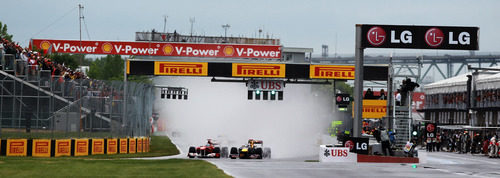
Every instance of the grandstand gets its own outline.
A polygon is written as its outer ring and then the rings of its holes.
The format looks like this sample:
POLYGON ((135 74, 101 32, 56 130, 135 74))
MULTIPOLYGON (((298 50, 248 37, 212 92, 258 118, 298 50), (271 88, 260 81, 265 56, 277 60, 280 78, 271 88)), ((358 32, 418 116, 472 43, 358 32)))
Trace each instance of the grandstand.
POLYGON ((43 130, 62 132, 107 132, 111 136, 144 136, 148 135, 150 128, 149 120, 152 115, 154 89, 152 85, 131 82, 127 82, 126 98, 124 95, 124 83, 120 81, 101 81, 88 78, 82 73, 67 68, 62 64, 58 64, 45 57, 41 52, 31 51, 2 39, 1 44, 4 50, 0 49, 0 84, 1 88, 0 95, 0 128, 7 128, 43 130), (124 106, 124 101, 128 103, 124 106))

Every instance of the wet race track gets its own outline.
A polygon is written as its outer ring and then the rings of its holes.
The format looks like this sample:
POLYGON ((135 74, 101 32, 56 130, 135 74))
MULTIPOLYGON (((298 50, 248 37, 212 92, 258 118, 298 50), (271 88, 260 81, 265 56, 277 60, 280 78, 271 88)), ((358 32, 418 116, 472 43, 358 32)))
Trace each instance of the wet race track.
POLYGON ((313 160, 318 158, 302 159, 282 159, 260 160, 241 160, 219 159, 210 159, 209 161, 225 171, 226 173, 235 177, 367 177, 442 177, 500 177, 500 171, 499 169, 500 159, 490 159, 484 156, 474 155, 462 155, 454 153, 433 152, 428 154, 427 163, 417 164, 415 169, 412 164, 380 163, 330 163, 310 162, 305 160, 313 160))
MULTIPOLYGON (((419 153, 422 161, 427 163, 413 164, 385 163, 327 163, 317 162, 318 157, 313 157, 273 159, 264 159, 260 160, 254 159, 250 160, 232 159, 218 159, 212 158, 202 159, 212 163, 229 175, 236 177, 250 178, 251 177, 318 177, 367 177, 438 177, 442 178, 449 177, 500 177, 500 158, 492 159, 482 155, 461 154, 445 152, 433 152, 429 153, 420 151, 419 153)), ((186 155, 187 147, 182 141, 173 139, 173 140, 182 152, 180 155, 166 157, 148 158, 146 159, 169 159, 174 158, 189 159, 186 155)))

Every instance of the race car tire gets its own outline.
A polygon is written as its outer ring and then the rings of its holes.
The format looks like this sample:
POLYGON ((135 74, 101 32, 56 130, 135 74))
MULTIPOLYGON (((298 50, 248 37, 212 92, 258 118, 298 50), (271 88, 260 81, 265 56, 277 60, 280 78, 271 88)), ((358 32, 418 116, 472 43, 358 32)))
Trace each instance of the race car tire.
POLYGON ((228 148, 226 147, 222 147, 221 152, 221 154, 220 154, 222 158, 227 158, 228 156, 228 148))
POLYGON ((264 153, 263 154, 264 158, 269 158, 270 160, 271 156, 271 149, 269 147, 265 147, 264 149, 264 153))
POLYGON ((220 156, 221 151, 220 147, 215 147, 213 151, 213 153, 217 154, 216 155, 216 158, 220 158, 221 154, 220 156))
POLYGON ((238 149, 236 147, 232 147, 230 151, 230 154, 238 154, 238 149))
POLYGON ((195 153, 196 152, 196 148, 192 146, 190 147, 189 148, 188 152, 191 153, 195 153))
POLYGON ((191 158, 193 158, 196 157, 190 154, 189 153, 196 153, 196 148, 192 146, 190 148, 189 146, 188 152, 188 157, 191 158))
POLYGON ((238 155, 238 149, 235 147, 231 147, 230 154, 231 159, 236 159, 236 158, 238 155))
POLYGON ((262 148, 256 148, 255 150, 255 154, 258 154, 260 156, 256 159, 262 159, 263 157, 263 152, 262 148))

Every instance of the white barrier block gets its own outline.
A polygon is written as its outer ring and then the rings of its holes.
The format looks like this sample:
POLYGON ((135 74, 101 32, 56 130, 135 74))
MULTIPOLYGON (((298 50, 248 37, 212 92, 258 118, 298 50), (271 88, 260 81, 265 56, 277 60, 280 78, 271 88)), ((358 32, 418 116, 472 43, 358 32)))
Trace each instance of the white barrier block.
POLYGON ((357 162, 357 154, 355 153, 349 152, 349 148, 341 147, 328 147, 325 145, 320 145, 319 154, 319 161, 322 162, 357 162))

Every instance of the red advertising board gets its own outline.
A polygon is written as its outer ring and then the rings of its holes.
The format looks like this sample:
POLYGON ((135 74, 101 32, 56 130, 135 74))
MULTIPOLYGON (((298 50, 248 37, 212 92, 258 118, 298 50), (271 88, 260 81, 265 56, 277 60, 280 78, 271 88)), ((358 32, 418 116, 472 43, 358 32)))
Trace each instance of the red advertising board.
POLYGON ((425 102, 425 93, 423 92, 415 92, 413 93, 412 102, 412 112, 417 112, 417 110, 420 110, 424 108, 425 102))
POLYGON ((65 53, 103 54, 118 55, 159 56, 193 57, 235 58, 256 58, 279 59, 281 58, 281 46, 275 45, 254 45, 232 44, 212 44, 190 43, 169 43, 147 42, 104 41, 89 41, 69 40, 37 39, 32 39, 30 43, 31 50, 35 47, 44 51, 50 52, 65 53))

